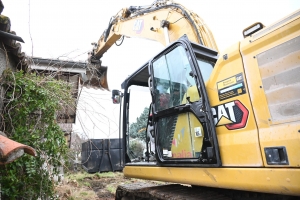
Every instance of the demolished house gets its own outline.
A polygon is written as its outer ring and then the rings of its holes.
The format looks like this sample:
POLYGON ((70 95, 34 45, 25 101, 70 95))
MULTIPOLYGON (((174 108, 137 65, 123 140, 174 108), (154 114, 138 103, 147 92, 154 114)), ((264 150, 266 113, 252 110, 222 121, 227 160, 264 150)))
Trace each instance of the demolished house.
POLYGON ((72 124, 75 123, 76 117, 77 102, 80 94, 80 89, 82 86, 84 87, 100 89, 104 89, 108 90, 107 77, 107 68, 100 65, 86 63, 84 62, 79 62, 63 60, 41 58, 33 57, 28 59, 29 69, 35 71, 39 74, 50 75, 58 80, 62 80, 71 83, 72 87, 72 91, 73 101, 71 105, 68 105, 58 113, 57 121, 64 132, 68 143, 70 143, 71 139, 72 124))

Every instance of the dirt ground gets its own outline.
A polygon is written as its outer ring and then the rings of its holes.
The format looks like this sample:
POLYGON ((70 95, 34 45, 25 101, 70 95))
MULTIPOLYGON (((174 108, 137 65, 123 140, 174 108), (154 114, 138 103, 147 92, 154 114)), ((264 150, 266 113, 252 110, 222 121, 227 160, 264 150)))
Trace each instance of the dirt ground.
MULTIPOLYGON (((57 196, 61 200, 115 200, 115 192, 118 185, 123 184, 128 184, 136 182, 145 182, 146 180, 133 179, 129 178, 125 178, 121 172, 114 172, 89 174, 85 172, 80 172, 76 173, 69 174, 64 177, 64 180, 57 184, 56 189, 57 196)), ((160 182, 156 182, 154 183, 160 184, 160 182)))

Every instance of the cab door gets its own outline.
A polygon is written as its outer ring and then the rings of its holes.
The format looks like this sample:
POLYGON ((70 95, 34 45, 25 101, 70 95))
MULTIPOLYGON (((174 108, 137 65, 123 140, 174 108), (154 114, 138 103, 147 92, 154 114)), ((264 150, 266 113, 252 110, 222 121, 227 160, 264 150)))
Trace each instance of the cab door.
POLYGON ((151 76, 150 87, 152 97, 153 107, 152 106, 156 149, 157 160, 159 164, 171 166, 176 164, 176 166, 181 165, 217 166, 221 165, 217 139, 211 111, 208 100, 202 75, 201 70, 199 64, 199 57, 203 65, 204 70, 206 64, 213 66, 216 60, 217 53, 203 46, 190 43, 186 37, 182 37, 180 40, 174 43, 154 58, 149 64, 149 68, 151 76))

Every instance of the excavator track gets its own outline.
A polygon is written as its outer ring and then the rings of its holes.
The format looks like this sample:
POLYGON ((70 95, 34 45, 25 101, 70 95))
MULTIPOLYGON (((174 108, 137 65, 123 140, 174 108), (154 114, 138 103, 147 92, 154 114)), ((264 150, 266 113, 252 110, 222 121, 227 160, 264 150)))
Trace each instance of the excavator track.
POLYGON ((188 186, 177 184, 157 185, 153 183, 134 183, 130 184, 124 185, 119 185, 116 191, 115 200, 246 200, 295 200, 299 197, 272 194, 262 193, 243 191, 224 189, 198 186, 188 186))
POLYGON ((159 185, 152 184, 146 183, 134 183, 127 185, 122 185, 118 186, 116 193, 116 200, 129 200, 133 199, 138 200, 177 200, 197 200, 201 199, 210 200, 229 200, 230 198, 216 192, 208 190, 199 191, 199 188, 190 187, 177 184, 159 185))

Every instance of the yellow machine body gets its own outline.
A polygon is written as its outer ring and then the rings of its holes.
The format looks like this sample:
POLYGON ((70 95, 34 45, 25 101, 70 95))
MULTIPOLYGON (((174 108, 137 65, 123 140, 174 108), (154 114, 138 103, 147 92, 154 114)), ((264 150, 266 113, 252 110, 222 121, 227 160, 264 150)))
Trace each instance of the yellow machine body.
MULTIPOLYGON (((216 129, 222 166, 217 168, 186 167, 132 166, 125 166, 124 171, 125 176, 130 177, 196 185, 281 194, 294 195, 300 195, 300 71, 300 10, 287 17, 233 45, 220 55, 209 79, 206 83, 206 90, 212 108, 219 108, 214 110, 216 129), (229 130, 230 126, 235 119, 231 116, 229 112, 225 113, 224 110, 229 103, 239 103, 246 110, 247 114, 244 125, 236 129, 229 130), (288 160, 285 165, 268 164, 266 155, 271 155, 265 152, 269 147, 285 147, 288 160), (234 87, 242 79, 245 87, 236 93, 244 93, 242 95, 224 92, 223 88, 230 86, 234 87)), ((190 141, 173 142, 170 156, 176 157, 192 157, 194 148, 190 141)), ((176 135, 183 123, 191 123, 193 118, 187 122, 185 118, 178 118, 174 137, 179 141, 180 137, 176 135)), ((194 143, 200 149, 203 143, 194 143)))

